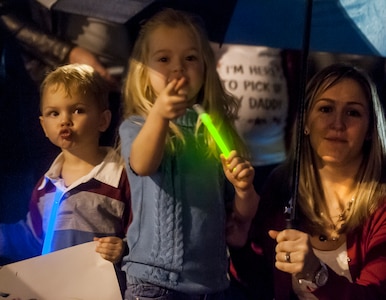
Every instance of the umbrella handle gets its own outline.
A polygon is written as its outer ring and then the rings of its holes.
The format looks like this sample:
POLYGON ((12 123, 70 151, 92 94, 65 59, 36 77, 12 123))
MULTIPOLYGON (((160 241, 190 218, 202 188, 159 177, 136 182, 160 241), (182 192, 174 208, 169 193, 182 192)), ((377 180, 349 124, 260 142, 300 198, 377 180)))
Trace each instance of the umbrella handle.
POLYGON ((284 212, 286 219, 286 229, 294 229, 295 227, 295 209, 293 205, 294 205, 293 198, 292 198, 288 201, 288 205, 284 207, 284 212))
POLYGON ((300 92, 301 90, 298 108, 297 115, 296 147, 295 155, 293 179, 292 185, 293 189, 292 197, 289 202, 286 215, 287 228, 295 228, 297 220, 296 212, 297 208, 298 192, 300 171, 301 155, 301 146, 303 142, 304 120, 305 98, 305 93, 307 69, 307 60, 309 52, 310 40, 310 33, 312 12, 312 8, 313 0, 307 0, 307 3, 305 11, 306 21, 303 37, 302 57, 301 68, 300 87, 299 85, 300 92))

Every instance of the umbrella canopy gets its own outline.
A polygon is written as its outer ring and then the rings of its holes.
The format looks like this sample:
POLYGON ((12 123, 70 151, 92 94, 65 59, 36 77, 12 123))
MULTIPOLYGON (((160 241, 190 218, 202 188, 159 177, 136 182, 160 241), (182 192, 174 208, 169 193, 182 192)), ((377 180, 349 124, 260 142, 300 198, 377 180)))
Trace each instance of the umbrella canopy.
POLYGON ((296 227, 296 208, 297 204, 301 151, 300 151, 303 138, 304 96, 307 74, 307 61, 309 51, 318 51, 377 56, 386 56, 386 26, 384 20, 386 13, 386 2, 373 0, 243 0, 238 0, 223 40, 216 41, 222 43, 267 46, 286 49, 300 49, 302 54, 299 81, 299 100, 297 110, 298 122, 296 136, 296 154, 293 172, 292 195, 285 212, 287 219, 287 228, 296 227))
POLYGON ((290 49, 303 49, 303 32, 309 17, 310 21, 310 40, 309 45, 304 45, 312 51, 320 51, 344 53, 352 53, 364 55, 386 56, 386 1, 378 0, 312 0, 312 13, 307 14, 307 0, 174 0, 36 0, 49 9, 104 19, 118 23, 125 23, 132 18, 152 5, 169 6, 194 12, 202 16, 208 29, 210 39, 215 42, 254 45, 259 45, 290 49))
POLYGON ((386 56, 386 1, 372 0, 312 0, 312 13, 308 16, 306 12, 307 0, 238 0, 236 5, 223 42, 228 43, 271 46, 271 47, 293 49, 303 49, 303 32, 308 18, 310 18, 310 41, 308 46, 311 51, 319 51, 356 54, 365 55, 386 56))
MULTIPOLYGON (((236 44, 269 46, 277 48, 302 50, 300 82, 300 96, 298 108, 298 123, 297 141, 299 145, 302 141, 304 93, 306 77, 308 51, 318 51, 377 56, 386 56, 386 23, 384 19, 386 12, 386 1, 378 0, 211 0, 84 0, 36 0, 51 9, 105 19, 119 23, 125 23, 154 4, 187 10, 198 14, 202 17, 208 30, 209 37, 213 42, 236 44)), ((297 164, 294 173, 293 196, 289 213, 291 226, 295 213, 297 194, 297 185, 299 164, 297 164)), ((300 149, 297 156, 297 163, 300 161, 300 149)), ((142 16, 147 17, 147 13, 142 16)))

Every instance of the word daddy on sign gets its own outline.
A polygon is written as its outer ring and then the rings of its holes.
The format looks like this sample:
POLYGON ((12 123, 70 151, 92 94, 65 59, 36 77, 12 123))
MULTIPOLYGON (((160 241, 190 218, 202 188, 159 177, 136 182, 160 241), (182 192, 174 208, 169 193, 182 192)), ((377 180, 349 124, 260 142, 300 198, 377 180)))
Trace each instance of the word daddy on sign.
POLYGON ((250 46, 242 45, 230 45, 224 44, 219 50, 215 51, 218 57, 217 64, 217 69, 221 79, 227 91, 236 96, 240 103, 236 125, 238 131, 245 139, 249 145, 257 160, 261 157, 261 161, 254 161, 254 165, 263 165, 267 160, 265 155, 276 155, 276 157, 267 159, 275 162, 283 160, 284 144, 284 135, 288 110, 288 93, 287 82, 283 71, 281 54, 281 50, 267 47, 250 46))

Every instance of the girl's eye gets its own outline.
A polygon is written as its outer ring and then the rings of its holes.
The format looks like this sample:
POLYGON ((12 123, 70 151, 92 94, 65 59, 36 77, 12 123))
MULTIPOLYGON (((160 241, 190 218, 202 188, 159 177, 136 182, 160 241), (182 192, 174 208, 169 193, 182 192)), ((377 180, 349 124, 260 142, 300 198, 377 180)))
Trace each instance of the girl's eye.
POLYGON ((188 61, 196 61, 197 59, 198 58, 194 55, 189 55, 191 56, 187 56, 186 59, 188 61))
POLYGON ((158 59, 160 62, 168 62, 168 58, 164 57, 162 57, 158 59))

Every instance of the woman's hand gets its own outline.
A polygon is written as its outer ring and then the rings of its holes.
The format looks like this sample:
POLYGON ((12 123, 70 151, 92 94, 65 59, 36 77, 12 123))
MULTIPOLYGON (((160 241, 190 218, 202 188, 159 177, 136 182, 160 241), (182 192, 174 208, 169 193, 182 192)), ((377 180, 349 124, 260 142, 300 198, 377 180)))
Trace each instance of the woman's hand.
POLYGON ((269 234, 271 238, 276 239, 277 243, 275 250, 276 252, 276 259, 275 266, 280 270, 294 275, 299 279, 312 280, 315 274, 320 267, 320 261, 313 252, 309 235, 303 232, 293 229, 288 229, 281 231, 270 230, 269 234))

